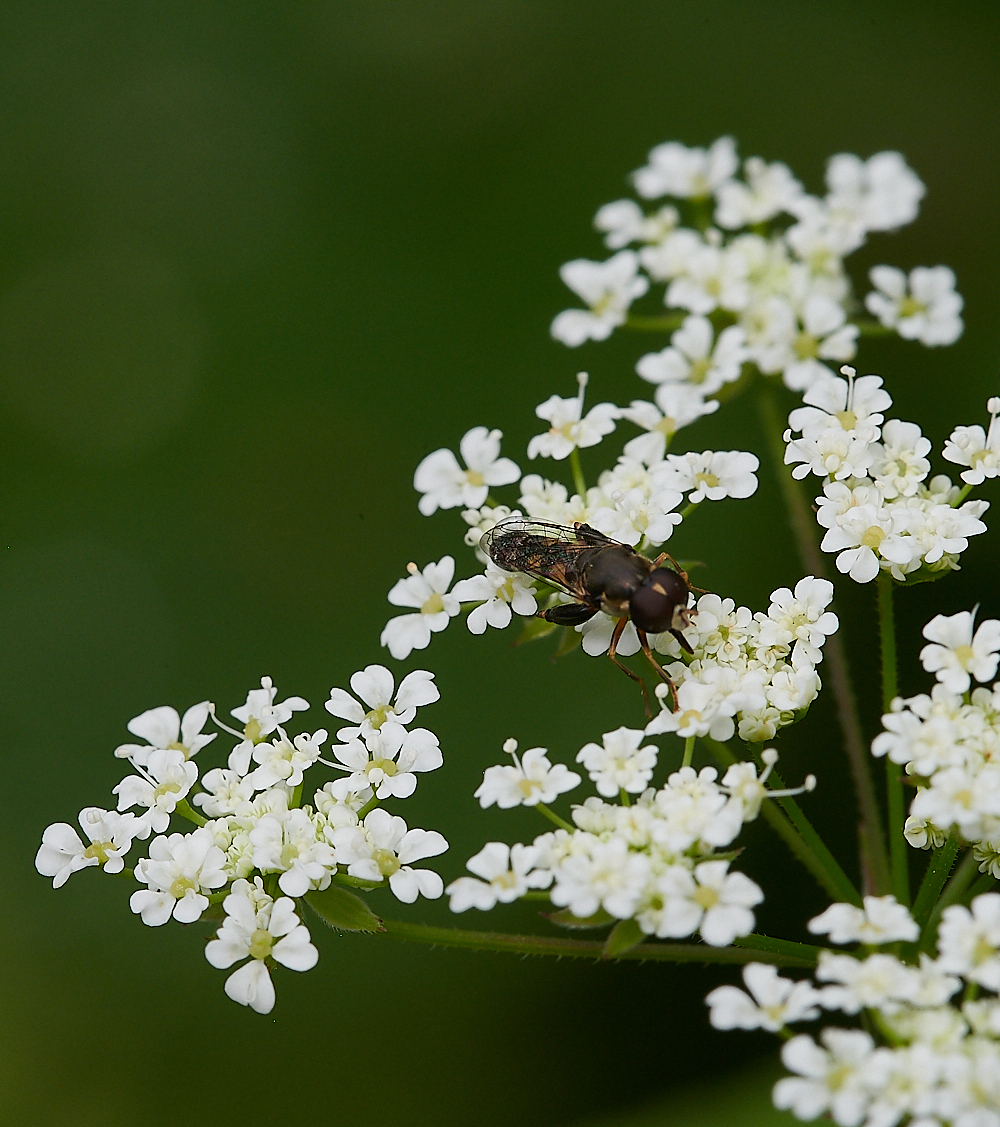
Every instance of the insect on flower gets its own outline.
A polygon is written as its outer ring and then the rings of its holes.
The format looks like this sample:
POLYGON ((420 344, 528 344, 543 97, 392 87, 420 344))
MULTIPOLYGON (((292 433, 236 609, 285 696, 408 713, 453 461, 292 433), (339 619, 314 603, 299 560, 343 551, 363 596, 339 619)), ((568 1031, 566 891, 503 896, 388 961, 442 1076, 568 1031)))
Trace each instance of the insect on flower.
POLYGON ((501 569, 531 575, 565 591, 575 602, 551 606, 536 616, 562 626, 578 626, 602 611, 618 619, 608 651, 609 659, 640 685, 649 712, 648 692, 641 678, 617 659, 617 646, 629 619, 634 623, 643 652, 661 678, 669 685, 676 709, 676 690, 672 681, 653 656, 646 635, 669 631, 689 654, 692 648, 681 632, 695 612, 688 606, 691 588, 687 575, 665 551, 653 561, 581 522, 571 526, 513 518, 498 524, 484 534, 479 547, 501 569), (669 560, 671 568, 660 565, 669 560))

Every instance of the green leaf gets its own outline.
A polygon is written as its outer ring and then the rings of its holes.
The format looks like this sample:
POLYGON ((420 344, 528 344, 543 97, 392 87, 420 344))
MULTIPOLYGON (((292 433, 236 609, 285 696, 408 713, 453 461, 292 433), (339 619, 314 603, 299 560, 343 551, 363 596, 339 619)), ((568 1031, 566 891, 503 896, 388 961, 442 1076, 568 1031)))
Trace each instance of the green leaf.
POLYGON ((532 617, 525 621, 521 634, 513 645, 517 646, 546 637, 559 628, 556 624, 540 618, 532 617))
POLYGON ((615 922, 615 918, 601 909, 591 917, 583 918, 575 917, 567 908, 551 913, 542 913, 549 921, 561 927, 572 929, 593 929, 605 927, 615 922))
POLYGON ((567 655, 573 651, 581 643, 583 635, 572 627, 564 627, 562 636, 554 653, 554 658, 559 658, 567 655))
POLYGON ((639 925, 634 919, 619 921, 613 928, 605 941, 602 958, 607 959, 612 959, 636 946, 646 938, 639 925))
POLYGON ((946 568, 933 569, 925 565, 914 572, 907 574, 903 583, 895 579, 895 586, 909 586, 936 581, 960 569, 946 568))
POLYGON ((382 922, 360 898, 347 890, 332 885, 325 890, 308 892, 305 897, 306 902, 327 925, 345 931, 374 933, 384 930, 382 922))

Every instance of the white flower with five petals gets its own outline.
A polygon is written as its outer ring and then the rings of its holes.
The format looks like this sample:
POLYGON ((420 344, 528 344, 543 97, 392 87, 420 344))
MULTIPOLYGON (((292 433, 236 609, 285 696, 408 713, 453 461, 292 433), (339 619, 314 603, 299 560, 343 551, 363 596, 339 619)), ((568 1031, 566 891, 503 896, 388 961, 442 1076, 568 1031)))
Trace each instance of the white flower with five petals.
POLYGON ((466 867, 476 877, 461 877, 452 882, 445 890, 450 899, 450 911, 458 913, 473 907, 483 911, 490 910, 498 903, 510 903, 524 895, 529 889, 548 887, 552 880, 552 872, 534 867, 541 852, 537 847, 518 844, 508 847, 505 843, 491 842, 467 861, 466 867))
POLYGON ((116 874, 124 870, 124 857, 129 851, 138 829, 136 817, 130 813, 123 814, 94 807, 81 809, 79 822, 90 843, 85 846, 76 832, 68 823, 55 823, 45 829, 35 860, 36 869, 41 875, 53 878, 53 888, 60 888, 73 873, 87 867, 100 865, 107 873, 116 874))
POLYGON ((553 320, 550 331, 555 339, 573 348, 589 339, 604 340, 626 320, 628 309, 634 300, 646 293, 649 283, 647 278, 638 273, 639 259, 634 251, 623 250, 603 263, 579 258, 560 267, 560 276, 565 284, 587 303, 588 310, 570 309, 562 312, 553 320))
POLYGON ((814 1020, 821 1013, 818 1004, 819 995, 811 983, 804 981, 798 982, 780 977, 776 967, 758 963, 749 963, 743 970, 742 975, 749 994, 731 985, 719 986, 704 999, 710 1008, 710 1022, 714 1028, 723 1030, 740 1029, 750 1030, 759 1028, 776 1033, 791 1023, 814 1020))
POLYGON ((551 423, 547 432, 533 437, 529 442, 527 452, 530 460, 540 456, 561 460, 567 458, 575 449, 594 446, 615 429, 615 422, 620 412, 612 403, 599 403, 583 416, 584 392, 587 381, 586 373, 579 373, 580 393, 576 397, 568 399, 554 395, 536 408, 536 416, 551 423))
POLYGON ((964 302, 962 296, 955 291, 956 278, 953 271, 945 266, 914 268, 908 276, 895 267, 883 265, 872 268, 869 276, 876 289, 866 296, 865 305, 885 327, 894 329, 904 339, 916 340, 928 347, 950 345, 961 336, 964 326, 960 315, 964 302))
POLYGON ((412 862, 439 855, 447 850, 449 844, 439 832, 408 828, 404 820, 381 809, 371 811, 360 826, 342 828, 333 833, 332 840, 335 845, 338 863, 347 865, 349 875, 373 882, 387 880, 394 895, 404 903, 413 903, 419 895, 432 899, 440 898, 444 885, 439 875, 431 870, 412 868, 412 862))
POLYGON ((964 611, 951 616, 937 615, 924 626, 923 635, 930 643, 920 651, 920 660, 925 670, 934 673, 936 677, 950 692, 960 694, 969 691, 972 676, 979 682, 986 682, 995 675, 1000 657, 1000 621, 991 619, 983 621, 973 634, 975 612, 964 611))
POLYGON ((459 507, 478 508, 485 503, 491 487, 514 483, 520 478, 520 469, 511 459, 499 457, 502 432, 479 426, 471 429, 461 438, 460 451, 467 468, 463 470, 451 450, 442 448, 425 457, 418 466, 413 479, 414 488, 422 494, 418 507, 423 515, 430 515, 439 509, 447 509, 459 507))
POLYGON ((171 749, 181 751, 186 758, 191 758, 215 739, 218 733, 203 734, 202 730, 213 707, 206 701, 192 706, 180 717, 174 708, 167 706, 150 709, 129 721, 127 727, 129 731, 148 742, 144 744, 124 744, 115 749, 115 755, 120 758, 129 758, 136 766, 144 766, 150 753, 157 749, 171 749))
POLYGON ((484 574, 456 582, 452 593, 462 602, 482 602, 468 614, 467 623, 469 631, 477 635, 485 633, 487 625, 502 630, 510 624, 513 612, 523 616, 534 614, 537 608, 532 579, 528 576, 503 570, 490 561, 484 574))
POLYGON ((421 572, 413 562, 407 566, 408 577, 397 582, 389 592, 388 599, 391 605, 416 608, 416 612, 395 617, 389 620, 380 637, 380 643, 387 648, 395 659, 404 660, 413 649, 424 649, 429 645, 432 633, 445 630, 451 617, 461 613, 460 600, 448 592, 454 573, 454 558, 447 554, 436 563, 430 563, 421 572))
POLYGON ((348 782, 356 791, 371 785, 379 799, 390 797, 406 798, 413 794, 417 784, 416 773, 438 769, 443 762, 437 737, 427 729, 419 728, 408 731, 399 724, 388 721, 363 740, 355 738, 342 745, 334 745, 331 750, 338 760, 338 764, 330 764, 351 772, 348 782))
POLYGON ((172 917, 183 923, 191 923, 198 919, 209 905, 207 894, 227 884, 229 879, 224 869, 226 857, 215 844, 213 832, 206 827, 201 827, 190 834, 175 834, 153 838, 149 848, 149 857, 139 860, 134 871, 136 879, 149 887, 132 894, 129 904, 132 912, 140 915, 143 922, 150 926, 161 926, 172 917))
POLYGON ((379 729, 387 720, 405 726, 414 720, 418 708, 440 700, 440 693, 434 682, 434 673, 424 670, 415 670, 404 677, 393 697, 395 685, 392 673, 383 665, 370 665, 352 675, 350 685, 357 699, 338 687, 331 689, 330 698, 324 706, 332 715, 349 721, 351 725, 338 730, 337 735, 342 741, 366 736, 379 729))
POLYGON ((516 754, 517 742, 509 739, 503 749, 513 756, 514 763, 491 766, 484 771, 483 781, 473 795, 484 809, 496 804, 500 809, 508 809, 519 805, 534 806, 540 803, 550 803, 559 795, 575 788, 580 783, 580 776, 559 763, 553 765, 547 756, 545 748, 532 748, 524 752, 519 760, 516 754))

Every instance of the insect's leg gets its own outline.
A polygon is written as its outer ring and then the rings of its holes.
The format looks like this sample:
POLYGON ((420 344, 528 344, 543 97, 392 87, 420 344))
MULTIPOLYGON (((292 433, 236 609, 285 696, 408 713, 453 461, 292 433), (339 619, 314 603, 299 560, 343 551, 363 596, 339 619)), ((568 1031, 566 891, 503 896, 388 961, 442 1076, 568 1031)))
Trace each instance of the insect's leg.
POLYGON ((656 559, 652 561, 653 568, 659 567, 665 560, 669 561, 688 586, 690 590, 701 594, 710 593, 706 590, 690 584, 687 572, 681 569, 678 564, 669 553, 663 551, 656 559))
POLYGON ((650 648, 647 637, 644 631, 637 630, 640 643, 643 652, 659 675, 669 687, 672 699, 673 705, 672 711, 679 711, 679 702, 676 687, 673 681, 670 677, 655 659, 650 648))
POLYGON ((632 679, 638 683, 642 691, 646 717, 650 718, 652 714, 647 688, 641 677, 617 659, 617 647, 623 632, 629 620, 625 618, 620 618, 614 630, 608 652, 608 656, 612 662, 632 679))

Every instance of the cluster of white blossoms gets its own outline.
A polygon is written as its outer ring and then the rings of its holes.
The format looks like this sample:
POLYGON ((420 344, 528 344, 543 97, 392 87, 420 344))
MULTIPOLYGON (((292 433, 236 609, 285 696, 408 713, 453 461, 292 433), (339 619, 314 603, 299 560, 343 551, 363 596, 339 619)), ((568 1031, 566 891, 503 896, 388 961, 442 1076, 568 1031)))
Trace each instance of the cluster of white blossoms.
MULTIPOLYGON (((972 467, 963 474, 965 489, 954 485, 945 474, 929 478, 931 445, 916 423, 884 418, 893 401, 877 375, 856 376, 854 369, 843 366, 844 379, 829 374, 815 381, 803 395, 805 405, 790 412, 784 463, 794 466, 793 476, 800 479, 812 475, 824 479, 823 495, 816 499, 818 524, 826 530, 821 546, 824 551, 837 554, 836 568, 861 584, 872 581, 883 569, 901 583, 918 571, 941 573, 958 568, 959 555, 968 547, 969 538, 987 531, 981 518, 989 507, 987 500, 964 500, 973 485, 997 474, 997 460, 981 427, 958 427, 952 434, 942 451, 945 459, 972 467)), ((990 409, 999 408, 1000 401, 990 400, 990 409)))
MULTIPOLYGON (((646 553, 665 544, 683 520, 705 501, 749 498, 758 488, 758 457, 746 451, 666 452, 677 430, 707 412, 703 410, 666 416, 655 404, 636 400, 626 409, 604 401, 585 411, 586 373, 578 374, 578 394, 568 399, 553 395, 535 410, 550 427, 529 441, 527 456, 563 461, 581 449, 597 446, 625 419, 643 432, 626 442, 613 467, 600 473, 595 486, 575 490, 535 473, 522 476, 515 462, 500 456, 500 432, 476 426, 459 443, 466 470, 448 449, 437 450, 422 460, 413 478, 422 514, 460 507, 466 525, 465 544, 473 549, 485 572, 455 583, 455 558, 449 555, 421 569, 411 562, 408 576, 395 584, 387 596, 393 605, 409 608, 409 612, 389 619, 380 639, 398 661, 406 658, 413 650, 426 648, 433 634, 444 630, 452 619, 467 610, 467 627, 475 634, 508 627, 516 616, 530 616, 556 599, 549 584, 527 575, 503 571, 478 549, 482 534, 514 515, 566 526, 584 522, 614 540, 646 553), (519 495, 511 505, 499 504, 488 485, 513 485, 519 481, 519 495)), ((606 652, 615 620, 602 612, 579 628, 587 654, 606 652)), ((638 638, 630 625, 619 651, 627 655, 639 650, 638 638)))
POLYGON ((284 726, 309 704, 299 696, 276 701, 277 691, 268 677, 232 713, 243 729, 234 729, 218 720, 210 702, 197 703, 181 717, 171 706, 160 706, 131 719, 127 730, 144 742, 120 745, 114 753, 134 770, 115 787, 116 809, 86 808, 78 816, 86 844, 67 822, 47 826, 35 861, 37 870, 60 888, 75 871, 98 866, 112 874, 132 875, 142 887, 131 895, 130 907, 148 926, 222 918, 218 936, 206 945, 206 959, 220 969, 241 962, 224 986, 230 998, 265 1014, 275 1005, 270 972, 276 963, 300 972, 314 967, 319 955, 301 918, 303 898, 336 882, 369 889, 386 885, 404 903, 442 896, 441 876, 414 863, 443 853, 449 846, 440 832, 412 829, 381 806, 383 799, 409 797, 417 786, 417 774, 443 765, 437 738, 426 729, 410 727, 418 708, 440 699, 432 673, 418 670, 407 675, 396 689, 391 672, 373 664, 351 677, 352 694, 334 687, 325 706, 331 715, 347 721, 322 759, 326 730, 289 735, 284 726), (221 730, 237 738, 225 764, 200 773, 197 757, 219 734, 202 731, 210 716, 221 730), (316 788, 312 804, 302 803, 306 773, 319 763, 339 771, 339 777, 316 788), (149 841, 147 854, 126 871, 125 862, 136 843, 149 841), (196 826, 189 832, 168 832, 176 817, 196 826))
MULTIPOLYGON (((841 153, 828 161, 825 197, 810 196, 786 165, 749 157, 741 166, 732 137, 722 137, 706 150, 671 142, 657 146, 632 178, 637 194, 645 200, 671 200, 650 215, 634 200, 622 199, 601 207, 593 222, 615 254, 604 262, 577 259, 561 267, 561 278, 588 306, 559 313, 551 325, 552 336, 570 346, 605 339, 628 320, 631 304, 662 284, 664 306, 690 315, 668 349, 641 358, 639 374, 660 384, 666 401, 673 402, 668 384, 679 380, 704 393, 737 376, 743 359, 751 360, 763 373, 781 374, 787 386, 802 392, 827 371, 823 361, 843 362, 854 357, 859 328, 851 318, 858 305, 843 260, 865 243, 869 233, 895 230, 915 219, 926 188, 897 152, 881 152, 866 161, 841 153)), ((962 333, 962 297, 955 292, 955 275, 946 267, 918 267, 907 275, 892 266, 876 266, 869 274, 873 289, 863 303, 884 328, 929 346, 952 344, 962 333)))
POLYGON ((720 986, 707 996, 711 1023, 718 1029, 762 1029, 787 1038, 780 1056, 791 1074, 777 1081, 773 1095, 775 1105, 806 1121, 826 1116, 840 1127, 892 1127, 904 1121, 912 1127, 1000 1127, 1000 898, 995 892, 944 908, 938 930, 935 956, 899 953, 916 950, 915 945, 883 952, 872 949, 888 944, 912 944, 920 937, 917 922, 893 897, 865 897, 864 907, 836 903, 809 924, 810 930, 840 944, 861 944, 852 954, 823 950, 813 980, 783 978, 773 966, 751 962, 742 971, 746 992, 734 986, 720 986), (849 1016, 865 1015, 865 1029, 844 1027, 843 1022, 820 1029, 816 1038, 807 1033, 792 1034, 788 1026, 819 1021, 823 1011, 849 1016))
MULTIPOLYGON (((831 582, 810 576, 799 580, 794 589, 780 588, 772 592, 768 613, 754 612, 713 594, 704 594, 695 602, 690 624, 681 631, 693 651, 688 655, 669 632, 654 637, 653 648, 675 659, 665 667, 676 687, 676 708, 666 685, 656 687, 664 708, 647 727, 648 733, 673 732, 684 738, 709 736, 724 742, 736 735, 745 742, 755 743, 772 739, 780 728, 799 720, 822 688, 816 667, 822 660, 822 645, 840 626, 836 615, 827 608, 834 594, 831 582)), ((619 652, 628 654, 628 646, 619 646, 619 652)))
MULTIPOLYGON (((651 786, 660 753, 655 745, 644 743, 645 732, 622 727, 583 747, 576 758, 600 794, 572 807, 573 824, 563 823, 544 805, 581 784, 581 777, 563 764, 552 764, 545 748, 532 748, 519 757, 515 740, 503 745, 513 763, 489 767, 476 794, 482 807, 534 806, 561 826, 535 838, 530 845, 490 842, 466 863, 472 877, 460 877, 446 888, 453 912, 461 912, 474 907, 484 911, 519 898, 533 890, 547 890, 551 904, 566 911, 555 920, 569 926, 606 926, 618 921, 636 921, 635 943, 645 935, 673 939, 697 934, 710 946, 725 946, 754 930, 754 907, 764 899, 761 889, 743 873, 729 870, 734 854, 721 852, 733 844, 744 824, 757 818, 764 799, 801 791, 769 791, 765 784, 779 756, 772 748, 762 752, 763 773, 759 776, 755 762, 734 763, 719 782, 715 768, 682 766, 658 789, 651 786)), ((816 780, 810 777, 803 789, 812 789, 816 780)))
POLYGON ((1000 685, 972 688, 973 682, 989 682, 996 675, 1000 651, 1000 620, 985 620, 975 627, 974 612, 961 612, 952 616, 937 615, 922 630, 929 644, 919 654, 925 670, 934 673, 937 681, 931 693, 892 701, 892 711, 882 718, 884 731, 872 742, 872 753, 901 765, 917 789, 905 828, 906 838, 917 848, 939 848, 952 831, 965 843, 974 844, 982 870, 1000 878, 1000 685))

